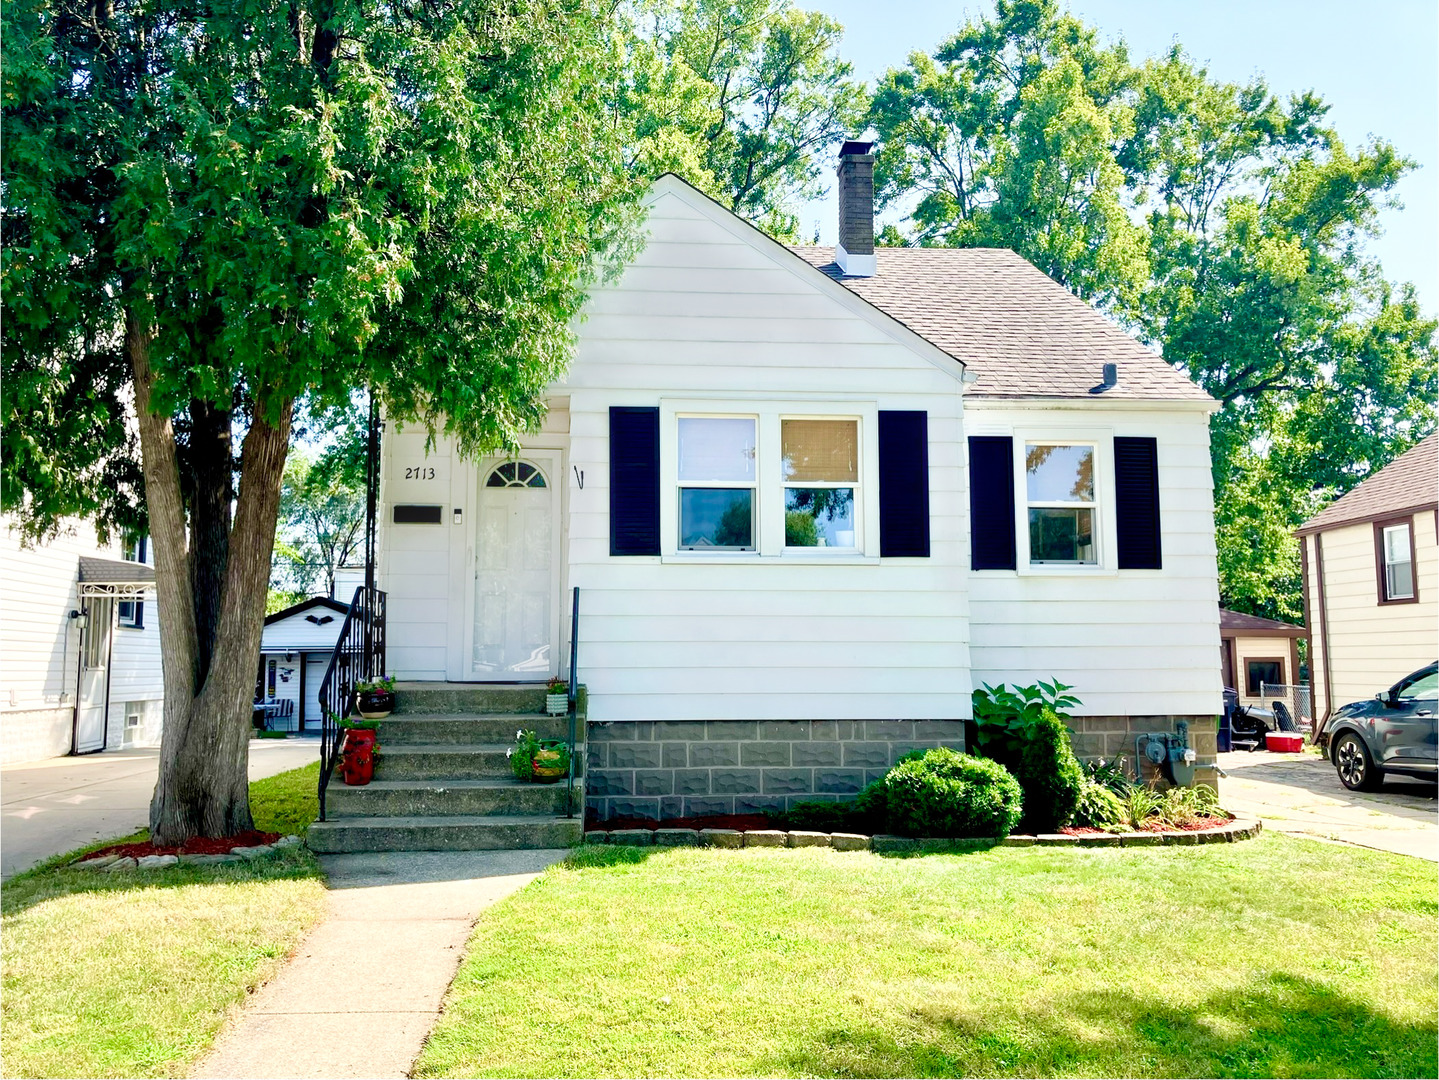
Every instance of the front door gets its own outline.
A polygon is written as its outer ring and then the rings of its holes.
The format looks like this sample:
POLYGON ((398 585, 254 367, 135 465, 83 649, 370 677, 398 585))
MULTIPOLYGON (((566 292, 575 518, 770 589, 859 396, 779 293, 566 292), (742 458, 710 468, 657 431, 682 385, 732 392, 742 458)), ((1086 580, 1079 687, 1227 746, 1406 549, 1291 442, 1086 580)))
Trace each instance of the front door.
POLYGON ((87 625, 81 636, 79 690, 75 753, 86 753, 102 749, 105 743, 113 601, 108 598, 91 598, 86 601, 87 625))
POLYGON ((556 632, 557 560, 559 552, 558 453, 532 452, 519 459, 492 463, 481 471, 477 519, 474 623, 471 667, 475 678, 509 681, 543 680, 557 672, 558 649, 556 632))

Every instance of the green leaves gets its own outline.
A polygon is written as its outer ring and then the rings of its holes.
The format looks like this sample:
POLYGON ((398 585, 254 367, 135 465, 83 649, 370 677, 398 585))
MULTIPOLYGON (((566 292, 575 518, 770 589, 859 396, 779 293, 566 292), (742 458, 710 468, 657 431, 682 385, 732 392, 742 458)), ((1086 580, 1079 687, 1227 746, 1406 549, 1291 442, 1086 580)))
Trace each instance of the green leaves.
POLYGON ((178 415, 195 399, 229 407, 235 395, 272 414, 291 398, 345 407, 356 389, 373 385, 394 418, 450 430, 469 451, 512 443, 541 418, 543 389, 564 370, 585 285, 621 252, 637 215, 638 183, 624 173, 620 146, 604 108, 611 23, 605 7, 582 0, 534 0, 506 5, 470 0, 411 9, 352 0, 256 0, 192 10, 165 0, 119 0, 100 38, 49 0, 19 0, 5 8, 4 219, 4 507, 47 520, 74 512, 134 518, 133 447, 124 419, 128 368, 118 348, 126 308, 156 333, 150 351, 159 408, 178 415))
POLYGON ((1222 596, 1225 605, 1263 615, 1293 619, 1301 613, 1295 528, 1326 499, 1342 493, 1434 429, 1439 383, 1434 321, 1419 309, 1411 289, 1392 286, 1362 249, 1397 181, 1413 165, 1382 140, 1351 150, 1325 123, 1326 105, 1312 93, 1279 100, 1259 77, 1241 85, 1216 81, 1177 45, 1163 56, 1135 64, 1122 43, 1104 47, 1097 34, 1050 0, 1001 0, 991 16, 968 21, 930 56, 918 53, 882 78, 871 103, 871 120, 882 136, 875 175, 880 200, 909 213, 910 234, 888 227, 883 242, 1010 247, 1154 346, 1222 403, 1211 428, 1222 596))

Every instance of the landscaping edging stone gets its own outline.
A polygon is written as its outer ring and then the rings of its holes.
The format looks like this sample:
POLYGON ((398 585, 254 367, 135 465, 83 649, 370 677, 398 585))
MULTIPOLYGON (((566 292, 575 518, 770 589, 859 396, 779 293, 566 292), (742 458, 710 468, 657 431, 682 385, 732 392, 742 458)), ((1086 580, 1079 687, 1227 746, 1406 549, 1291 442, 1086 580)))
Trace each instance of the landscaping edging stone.
POLYGON ((991 846, 1054 847, 1147 847, 1231 842, 1255 838, 1263 827, 1259 819, 1235 819, 1217 828, 1204 831, 1169 830, 1160 832, 1136 832, 1101 834, 1012 834, 997 842, 983 839, 915 838, 881 834, 872 836, 804 830, 784 831, 780 830, 674 829, 586 830, 583 843, 640 846, 701 846, 733 849, 829 847, 841 851, 867 850, 882 854, 935 853, 980 850, 991 846))
POLYGON ((71 864, 73 868, 111 872, 135 869, 159 869, 176 865, 207 865, 221 863, 237 863, 271 854, 276 851, 300 845, 303 841, 297 834, 280 838, 271 844, 233 848, 229 853, 211 854, 159 854, 142 856, 138 858, 111 854, 81 859, 71 864))

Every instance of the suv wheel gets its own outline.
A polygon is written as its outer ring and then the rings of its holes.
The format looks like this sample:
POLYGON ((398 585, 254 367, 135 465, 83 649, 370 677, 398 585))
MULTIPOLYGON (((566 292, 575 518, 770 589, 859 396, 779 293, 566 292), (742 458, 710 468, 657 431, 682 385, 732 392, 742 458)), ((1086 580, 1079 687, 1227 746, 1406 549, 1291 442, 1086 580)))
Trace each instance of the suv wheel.
POLYGON ((1373 763, 1371 756, 1361 739, 1353 733, 1344 733, 1333 745, 1331 753, 1341 783, 1348 789, 1358 791, 1370 791, 1378 789, 1382 783, 1382 773, 1373 763))

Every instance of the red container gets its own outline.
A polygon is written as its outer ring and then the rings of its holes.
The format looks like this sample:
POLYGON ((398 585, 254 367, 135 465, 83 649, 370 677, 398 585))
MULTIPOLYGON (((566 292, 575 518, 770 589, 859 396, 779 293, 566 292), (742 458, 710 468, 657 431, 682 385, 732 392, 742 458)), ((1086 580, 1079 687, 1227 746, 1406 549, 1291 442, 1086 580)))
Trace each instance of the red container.
POLYGON ((371 730, 355 729, 347 729, 341 750, 340 769, 344 784, 351 786, 363 786, 369 784, 373 777, 373 757, 375 742, 375 732, 371 730))
POLYGON ((1280 752, 1293 753, 1302 752, 1303 746, 1303 733, 1279 732, 1267 732, 1266 737, 1266 749, 1272 752, 1280 752))

